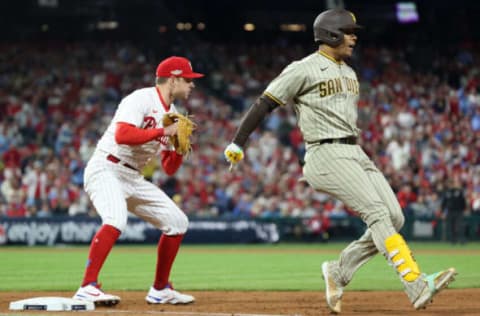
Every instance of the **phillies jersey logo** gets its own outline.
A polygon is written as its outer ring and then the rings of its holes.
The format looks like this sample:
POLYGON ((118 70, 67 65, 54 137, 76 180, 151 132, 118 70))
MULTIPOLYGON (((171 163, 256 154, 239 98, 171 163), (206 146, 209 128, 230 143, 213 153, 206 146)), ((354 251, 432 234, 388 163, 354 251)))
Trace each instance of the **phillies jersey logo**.
POLYGON ((156 128, 157 124, 157 123, 154 117, 150 116, 146 116, 145 118, 144 116, 144 125, 143 129, 149 129, 156 128))
MULTIPOLYGON (((149 129, 156 128, 157 124, 157 123, 154 117, 149 116, 145 116, 147 117, 144 117, 144 125, 143 129, 149 129)), ((167 146, 170 144, 170 141, 168 136, 160 136, 155 139, 155 140, 161 143, 162 145, 167 146)))

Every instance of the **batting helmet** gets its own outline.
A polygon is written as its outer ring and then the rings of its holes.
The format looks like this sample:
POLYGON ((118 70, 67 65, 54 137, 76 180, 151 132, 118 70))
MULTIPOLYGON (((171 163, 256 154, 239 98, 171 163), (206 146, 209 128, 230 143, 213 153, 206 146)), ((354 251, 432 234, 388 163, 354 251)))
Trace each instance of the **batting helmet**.
POLYGON ((313 24, 314 38, 316 42, 321 42, 333 47, 339 46, 343 41, 344 30, 358 29, 363 27, 357 24, 356 23, 356 19, 353 13, 344 9, 330 9, 319 14, 313 24))

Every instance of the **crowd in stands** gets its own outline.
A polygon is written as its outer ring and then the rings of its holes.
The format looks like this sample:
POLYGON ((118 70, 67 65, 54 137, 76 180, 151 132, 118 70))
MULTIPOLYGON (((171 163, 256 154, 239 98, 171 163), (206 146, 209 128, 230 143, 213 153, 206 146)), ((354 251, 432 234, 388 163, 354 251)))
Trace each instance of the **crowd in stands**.
MULTIPOLYGON (((158 61, 172 54, 184 55, 191 59, 195 69, 208 75, 196 81, 197 86, 189 100, 179 104, 181 110, 193 114, 199 127, 195 134, 193 152, 174 176, 170 177, 163 172, 158 161, 153 161, 143 171, 144 175, 164 190, 190 217, 268 218, 299 217, 311 219, 313 225, 328 225, 328 219, 352 216, 353 212, 340 202, 323 193, 315 192, 302 180, 302 161, 304 147, 292 106, 286 106, 274 111, 251 137, 246 152, 246 160, 229 173, 222 151, 230 141, 242 115, 271 80, 290 62, 313 52, 315 48, 285 42, 272 45, 223 44, 200 42, 184 50, 178 47, 168 52, 143 51, 128 43, 75 42, 71 43, 0 43, 0 217, 97 216, 82 187, 84 167, 122 97, 137 88, 154 85, 154 69, 158 61)), ((358 123, 362 131, 360 144, 386 176, 406 213, 421 216, 439 216, 441 195, 447 180, 458 176, 463 183, 471 212, 480 212, 480 49, 466 44, 453 53, 429 55, 429 64, 422 68, 415 67, 414 57, 396 49, 372 47, 358 47, 351 64, 357 71, 361 87, 358 123)))

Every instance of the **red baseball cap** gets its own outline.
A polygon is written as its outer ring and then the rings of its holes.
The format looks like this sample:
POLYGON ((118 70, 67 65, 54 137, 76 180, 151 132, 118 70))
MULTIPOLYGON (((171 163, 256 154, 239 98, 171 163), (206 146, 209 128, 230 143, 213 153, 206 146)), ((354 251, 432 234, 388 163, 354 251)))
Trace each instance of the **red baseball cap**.
POLYGON ((191 63, 187 58, 175 56, 173 56, 166 59, 159 63, 156 70, 156 77, 169 77, 171 76, 187 78, 199 78, 204 76, 204 74, 193 72, 193 69, 191 63))

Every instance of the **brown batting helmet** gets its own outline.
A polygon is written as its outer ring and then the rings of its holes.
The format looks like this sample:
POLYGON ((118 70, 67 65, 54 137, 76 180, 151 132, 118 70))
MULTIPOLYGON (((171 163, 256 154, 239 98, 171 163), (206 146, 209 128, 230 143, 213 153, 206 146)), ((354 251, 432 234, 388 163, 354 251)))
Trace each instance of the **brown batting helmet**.
POLYGON ((339 46, 343 41, 344 30, 359 29, 363 27, 357 24, 356 23, 356 19, 353 13, 344 9, 330 9, 319 14, 313 24, 314 38, 316 42, 321 42, 333 47, 339 46))

